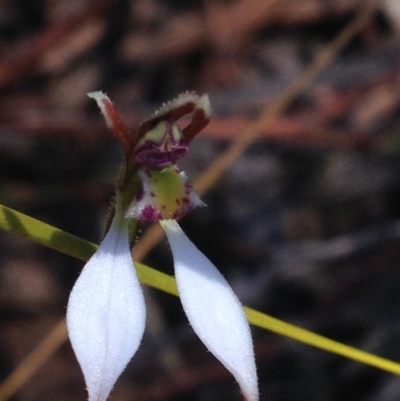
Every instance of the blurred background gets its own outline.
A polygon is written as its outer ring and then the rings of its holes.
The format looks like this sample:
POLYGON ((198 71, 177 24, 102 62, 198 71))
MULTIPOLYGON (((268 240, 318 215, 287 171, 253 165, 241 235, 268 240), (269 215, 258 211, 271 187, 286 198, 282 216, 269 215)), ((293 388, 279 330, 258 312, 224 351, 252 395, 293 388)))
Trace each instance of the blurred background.
MULTIPOLYGON (((0 5, 0 202, 90 241, 99 242, 113 191, 114 179, 122 157, 116 140, 109 134, 94 101, 87 98, 86 92, 103 89, 112 99, 125 124, 132 130, 166 101, 189 89, 209 94, 214 112, 212 123, 192 143, 190 152, 180 165, 194 181, 243 133, 246 126, 271 105, 336 36, 354 19, 369 1, 361 0, 1 0, 0 5)), ((335 59, 272 121, 202 198, 208 206, 193 212, 181 222, 189 237, 219 267, 244 304, 329 337, 400 362, 400 0, 375 2, 374 12, 362 29, 337 53, 335 59)), ((146 288, 148 323, 142 346, 120 379, 111 400, 184 401, 242 400, 237 385, 221 365, 210 355, 191 330, 177 298, 146 288)), ((84 263, 18 237, 0 231, 0 377, 4 380, 64 316, 69 292, 84 263)), ((262 401, 331 401, 335 400, 392 401, 400 399, 400 378, 264 331, 253 329, 262 401)), ((11 399, 21 401, 86 400, 83 377, 67 341, 11 399)), ((164 238, 145 256, 144 263, 172 275, 171 253, 164 238)))

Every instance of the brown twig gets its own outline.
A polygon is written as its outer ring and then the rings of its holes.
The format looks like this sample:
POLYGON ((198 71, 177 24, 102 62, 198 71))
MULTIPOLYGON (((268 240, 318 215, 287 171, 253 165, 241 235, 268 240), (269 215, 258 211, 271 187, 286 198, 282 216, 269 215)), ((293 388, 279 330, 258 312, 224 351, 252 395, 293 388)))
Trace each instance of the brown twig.
POLYGON ((26 383, 34 374, 37 370, 41 368, 44 364, 60 347, 65 341, 67 337, 67 332, 65 320, 60 321, 46 337, 23 361, 0 385, 0 401, 4 401, 8 399, 26 383))

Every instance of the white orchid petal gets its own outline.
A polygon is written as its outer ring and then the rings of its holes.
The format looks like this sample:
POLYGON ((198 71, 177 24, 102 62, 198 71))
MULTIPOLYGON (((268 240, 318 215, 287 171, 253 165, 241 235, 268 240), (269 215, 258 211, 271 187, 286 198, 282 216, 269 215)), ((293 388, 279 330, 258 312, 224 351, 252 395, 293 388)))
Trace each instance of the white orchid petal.
POLYGON ((194 330, 201 340, 214 355, 233 375, 237 381, 247 401, 257 401, 259 397, 256 369, 250 328, 240 302, 227 282, 216 268, 195 246, 188 238, 174 220, 165 220, 160 222, 167 235, 173 253, 176 279, 182 304, 186 314, 194 330))
POLYGON ((145 306, 143 296, 133 264, 129 246, 128 233, 126 227, 122 229, 111 227, 98 249, 86 265, 72 290, 67 308, 67 323, 69 335, 75 353, 84 375, 89 395, 89 401, 106 401, 116 381, 140 345, 145 326, 145 306))

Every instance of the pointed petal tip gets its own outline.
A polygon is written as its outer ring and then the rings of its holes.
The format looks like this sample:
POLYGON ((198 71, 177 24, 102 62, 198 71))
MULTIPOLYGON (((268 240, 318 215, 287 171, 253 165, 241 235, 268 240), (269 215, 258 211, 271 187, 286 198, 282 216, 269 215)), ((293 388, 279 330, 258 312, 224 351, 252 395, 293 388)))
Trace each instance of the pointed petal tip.
POLYGON ((212 111, 210 102, 209 97, 207 94, 203 94, 199 99, 197 103, 197 108, 203 110, 206 118, 210 118, 212 114, 212 111))
POLYGON ((140 345, 145 326, 145 308, 143 296, 133 265, 129 247, 128 235, 111 228, 96 252, 85 266, 71 293, 67 310, 67 325, 71 343, 84 375, 89 395, 89 401, 106 401, 116 381, 140 345))
POLYGON ((95 100, 105 120, 108 127, 111 128, 116 124, 116 112, 109 97, 101 91, 94 91, 96 92, 91 92, 86 95, 95 100))
POLYGON ((175 220, 164 220, 159 222, 165 231, 172 250, 175 268, 175 275, 182 304, 185 312, 195 332, 213 355, 230 371, 237 381, 246 400, 247 401, 258 401, 258 383, 252 339, 249 325, 241 304, 225 279, 212 263, 195 246, 188 238, 175 220))
POLYGON ((86 93, 88 97, 94 99, 98 103, 105 99, 107 99, 109 100, 108 96, 103 92, 101 91, 93 91, 93 92, 86 93))

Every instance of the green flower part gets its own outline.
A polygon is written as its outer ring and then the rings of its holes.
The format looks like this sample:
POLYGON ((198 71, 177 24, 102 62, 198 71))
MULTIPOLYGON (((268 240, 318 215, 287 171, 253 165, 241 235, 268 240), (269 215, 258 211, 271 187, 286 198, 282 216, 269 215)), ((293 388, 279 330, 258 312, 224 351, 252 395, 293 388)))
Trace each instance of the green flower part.
POLYGON ((142 222, 154 222, 166 219, 175 219, 183 216, 196 207, 204 205, 184 174, 174 165, 159 170, 144 168, 137 170, 142 182, 142 189, 132 202, 126 214, 127 218, 134 218, 142 222))

